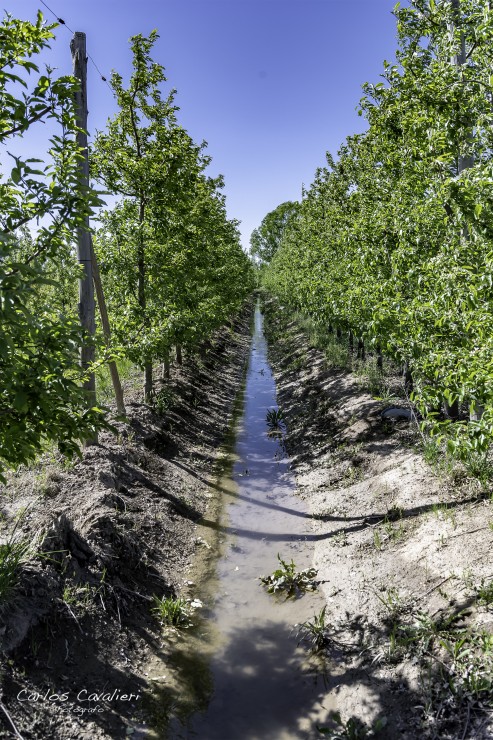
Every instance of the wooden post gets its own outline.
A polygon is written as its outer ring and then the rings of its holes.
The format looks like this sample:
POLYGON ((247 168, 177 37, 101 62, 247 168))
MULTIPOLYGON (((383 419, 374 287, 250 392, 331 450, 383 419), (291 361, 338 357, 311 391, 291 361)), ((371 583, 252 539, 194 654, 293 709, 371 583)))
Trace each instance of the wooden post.
MULTIPOLYGON (((91 238, 91 251, 93 278, 95 287, 103 331, 106 342, 109 346, 111 339, 111 331, 103 289, 98 265, 91 238)), ((123 392, 116 363, 114 360, 110 360, 109 366, 115 397, 118 413, 126 415, 123 392)))
MULTIPOLYGON (((80 164, 80 185, 82 190, 89 188, 89 171, 87 141, 87 69, 86 36, 81 32, 76 32, 70 44, 73 64, 73 73, 80 83, 80 87, 76 94, 76 112, 78 131, 76 138, 77 143, 82 153, 82 158, 80 164)), ((92 261, 91 235, 89 229, 89 219, 87 215, 84 225, 77 229, 78 247, 78 259, 83 269, 83 275, 79 282, 79 315, 82 327, 91 338, 95 336, 95 308, 92 261)), ((86 371, 94 361, 95 353, 95 345, 82 345, 80 355, 81 368, 86 371)), ((84 384, 84 388, 87 393, 89 407, 96 405, 95 374, 90 372, 84 384)), ((84 442, 88 444, 97 444, 97 434, 84 442)))

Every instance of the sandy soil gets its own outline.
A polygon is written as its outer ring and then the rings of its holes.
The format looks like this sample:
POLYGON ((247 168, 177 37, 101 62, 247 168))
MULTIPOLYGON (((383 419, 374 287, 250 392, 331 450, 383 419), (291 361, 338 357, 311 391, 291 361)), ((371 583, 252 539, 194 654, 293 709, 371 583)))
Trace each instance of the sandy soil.
POLYGON ((17 587, 0 609, 0 632, 2 643, 0 737, 47 738, 123 738, 138 733, 143 721, 145 696, 150 688, 145 668, 159 644, 160 624, 151 610, 154 596, 178 595, 184 583, 184 573, 196 550, 195 523, 205 511, 212 495, 208 488, 218 451, 224 439, 247 360, 251 328, 251 306, 231 330, 225 329, 204 350, 202 359, 185 357, 182 367, 174 366, 168 389, 161 396, 165 408, 161 414, 141 403, 136 390, 127 395, 128 423, 117 423, 118 434, 101 434, 99 445, 87 449, 79 462, 67 465, 56 455, 46 456, 35 466, 12 475, 8 485, 1 489, 3 538, 17 523, 15 534, 30 544, 31 556, 23 563, 17 587))
MULTIPOLYGON (((333 639, 329 655, 328 688, 344 723, 354 716, 370 727, 374 721, 385 716, 386 728, 377 736, 389 738, 492 738, 493 730, 490 714, 493 679, 492 643, 480 650, 481 674, 490 688, 479 700, 456 688, 468 681, 460 673, 467 659, 454 663, 440 642, 452 639, 443 624, 449 620, 455 630, 454 641, 460 638, 461 630, 493 631, 491 604, 481 604, 478 594, 479 586, 491 583, 493 569, 490 557, 493 515, 490 492, 471 480, 457 467, 441 478, 422 460, 416 423, 382 420, 383 404, 366 393, 353 375, 328 367, 323 355, 285 314, 271 303, 267 305, 267 336, 278 389, 278 401, 288 424, 287 447, 292 457, 300 494, 307 501, 313 517, 316 565, 326 598, 328 622, 333 639), (421 630, 423 639, 404 645, 392 639, 406 629, 415 629, 416 624, 435 625, 421 630), (447 678, 452 672, 456 693, 450 691, 447 678)), ((367 737, 347 734, 343 737, 367 737)))

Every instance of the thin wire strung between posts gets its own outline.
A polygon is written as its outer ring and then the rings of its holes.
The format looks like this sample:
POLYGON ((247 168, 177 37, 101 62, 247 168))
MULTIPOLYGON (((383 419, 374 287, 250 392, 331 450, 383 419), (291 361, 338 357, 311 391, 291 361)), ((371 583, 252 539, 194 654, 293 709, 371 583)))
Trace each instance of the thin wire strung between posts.
POLYGON ((60 24, 65 26, 70 32, 70 33, 74 34, 74 31, 66 24, 65 20, 58 16, 44 1, 45 0, 40 0, 40 1, 45 7, 56 19, 60 24))
MULTIPOLYGON (((57 15, 43 0, 39 0, 42 4, 54 17, 60 25, 63 25, 73 36, 75 32, 69 27, 65 20, 57 15)), ((92 63, 94 67, 98 73, 101 79, 108 87, 113 94, 115 93, 109 84, 107 78, 103 75, 98 66, 90 54, 88 58, 92 63)))

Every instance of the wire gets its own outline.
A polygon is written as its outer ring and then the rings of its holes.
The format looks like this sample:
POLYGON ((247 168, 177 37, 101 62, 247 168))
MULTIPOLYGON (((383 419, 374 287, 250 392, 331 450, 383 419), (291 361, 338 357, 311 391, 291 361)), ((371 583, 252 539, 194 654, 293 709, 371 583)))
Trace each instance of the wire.
POLYGON ((106 84, 112 93, 113 94, 114 94, 114 90, 108 82, 106 77, 102 74, 99 68, 90 54, 88 57, 97 71, 100 76, 102 81, 106 84))
MULTIPOLYGON (((68 25, 65 20, 60 17, 48 6, 44 0, 39 0, 45 7, 55 18, 61 25, 65 26, 69 32, 73 34, 75 33, 68 25)), ((91 55, 88 55, 88 57, 97 71, 101 79, 108 87, 113 95, 114 92, 107 80, 107 79, 101 72, 99 68, 91 55)))
POLYGON ((74 31, 66 24, 65 20, 57 16, 57 14, 43 1, 45 0, 39 0, 56 19, 60 24, 65 26, 73 35, 74 31))

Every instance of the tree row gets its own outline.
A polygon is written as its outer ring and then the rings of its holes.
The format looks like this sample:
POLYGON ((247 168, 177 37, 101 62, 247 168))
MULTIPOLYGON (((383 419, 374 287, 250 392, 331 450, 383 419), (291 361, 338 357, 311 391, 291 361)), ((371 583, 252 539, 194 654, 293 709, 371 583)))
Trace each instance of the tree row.
POLYGON ((493 230, 492 226, 493 170, 493 13, 487 0, 411 0, 406 7, 395 7, 399 45, 394 63, 385 62, 381 82, 365 85, 360 111, 369 125, 364 133, 348 137, 334 158, 330 154, 284 227, 273 258, 265 269, 265 283, 286 302, 328 326, 348 331, 406 366, 412 376, 414 401, 433 432, 446 435, 450 449, 462 455, 486 452, 493 436, 493 230))

